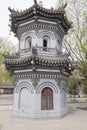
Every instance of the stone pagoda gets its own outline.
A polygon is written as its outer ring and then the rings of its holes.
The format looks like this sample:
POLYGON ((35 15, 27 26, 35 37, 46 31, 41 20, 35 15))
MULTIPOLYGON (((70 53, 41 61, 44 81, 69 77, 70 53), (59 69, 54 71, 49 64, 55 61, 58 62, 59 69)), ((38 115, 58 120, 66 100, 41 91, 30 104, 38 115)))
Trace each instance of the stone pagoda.
POLYGON ((62 46, 62 40, 64 36, 68 31, 71 27, 71 22, 68 21, 65 14, 65 5, 55 11, 53 8, 49 9, 44 8, 41 1, 39 5, 36 0, 34 0, 34 5, 31 7, 23 11, 20 11, 9 8, 11 21, 11 29, 19 41, 19 52, 15 56, 5 55, 5 59, 4 64, 5 62, 6 67, 10 72, 14 80, 14 93, 13 114, 16 116, 32 118, 44 118, 59 117, 59 118, 67 114, 68 110, 67 103, 67 79, 72 71, 74 70, 74 66, 72 62, 69 57, 70 57, 70 53, 63 53, 62 46))

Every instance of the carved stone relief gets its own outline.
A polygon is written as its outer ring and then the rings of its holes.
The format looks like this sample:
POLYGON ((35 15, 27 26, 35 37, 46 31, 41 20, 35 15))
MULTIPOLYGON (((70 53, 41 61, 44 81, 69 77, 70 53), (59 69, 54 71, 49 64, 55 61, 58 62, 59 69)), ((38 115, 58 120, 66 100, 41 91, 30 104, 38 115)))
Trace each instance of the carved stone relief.
POLYGON ((34 88, 35 90, 37 86, 40 79, 35 77, 36 78, 32 78, 31 81, 34 88))
POLYGON ((49 31, 45 30, 47 31, 41 30, 43 31, 39 31, 38 36, 38 38, 40 38, 44 36, 45 35, 49 36, 52 40, 55 39, 55 36, 53 32, 49 31))

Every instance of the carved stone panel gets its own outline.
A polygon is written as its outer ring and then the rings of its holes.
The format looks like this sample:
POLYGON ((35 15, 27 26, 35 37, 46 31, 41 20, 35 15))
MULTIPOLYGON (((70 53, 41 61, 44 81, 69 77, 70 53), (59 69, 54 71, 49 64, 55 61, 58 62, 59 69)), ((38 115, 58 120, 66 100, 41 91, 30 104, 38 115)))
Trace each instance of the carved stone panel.
POLYGON ((37 86, 40 79, 38 78, 32 78, 31 81, 34 88, 35 90, 37 86))

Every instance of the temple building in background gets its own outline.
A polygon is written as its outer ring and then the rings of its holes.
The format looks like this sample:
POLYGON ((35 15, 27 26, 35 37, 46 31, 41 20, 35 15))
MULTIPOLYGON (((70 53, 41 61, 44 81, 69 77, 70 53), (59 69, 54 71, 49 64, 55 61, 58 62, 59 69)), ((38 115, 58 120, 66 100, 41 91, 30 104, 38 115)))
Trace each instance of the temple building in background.
POLYGON ((59 117, 59 118, 67 114, 68 110, 67 103, 67 79, 75 67, 73 61, 68 57, 70 57, 70 53, 63 53, 62 41, 64 36, 68 31, 71 27, 71 22, 68 21, 66 17, 65 10, 65 5, 55 11, 53 8, 49 9, 44 8, 42 3, 41 1, 39 5, 36 0, 34 0, 34 5, 31 7, 23 11, 20 11, 9 8, 10 13, 11 29, 19 41, 19 50, 18 54, 14 56, 7 55, 6 54, 4 64, 5 62, 6 67, 10 72, 11 73, 14 80, 14 95, 13 110, 13 114, 16 116, 32 118, 44 118, 59 117))

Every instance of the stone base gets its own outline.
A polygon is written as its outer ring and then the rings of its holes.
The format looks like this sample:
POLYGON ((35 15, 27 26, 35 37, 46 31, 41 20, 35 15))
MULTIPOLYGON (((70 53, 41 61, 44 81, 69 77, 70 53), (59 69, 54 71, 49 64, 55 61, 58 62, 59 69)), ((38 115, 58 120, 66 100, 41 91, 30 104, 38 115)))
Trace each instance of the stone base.
POLYGON ((21 111, 13 111, 13 115, 19 117, 27 118, 34 119, 38 119, 51 118, 60 118, 64 116, 68 113, 67 109, 63 109, 63 110, 56 112, 54 112, 54 110, 47 111, 43 111, 38 113, 33 113, 21 111))

